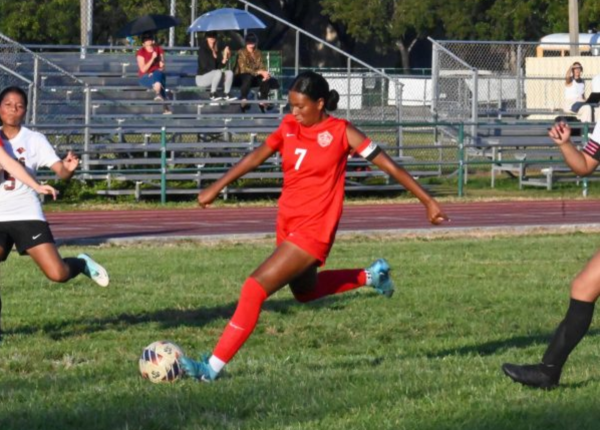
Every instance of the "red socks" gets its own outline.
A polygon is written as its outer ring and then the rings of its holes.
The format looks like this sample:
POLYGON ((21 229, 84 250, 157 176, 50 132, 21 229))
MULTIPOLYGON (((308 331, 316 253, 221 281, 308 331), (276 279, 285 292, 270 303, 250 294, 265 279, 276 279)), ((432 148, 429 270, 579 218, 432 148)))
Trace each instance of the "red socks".
MULTIPOLYGON (((253 331, 257 324, 263 303, 267 299, 267 294, 262 286, 253 278, 248 278, 242 287, 236 311, 227 325, 214 350, 213 355, 224 363, 229 362, 243 345, 253 331)), ((312 292, 305 294, 298 294, 294 297, 301 302, 309 302, 326 296, 340 293, 358 288, 366 284, 366 275, 364 269, 350 269, 348 270, 335 270, 319 272, 317 276, 317 284, 312 292)))
POLYGON ((267 295, 263 287, 253 278, 248 278, 242 287, 236 311, 226 327, 214 350, 213 355, 226 363, 232 359, 248 338, 256 326, 263 303, 266 299, 267 295))
POLYGON ((312 292, 303 294, 295 294, 296 300, 303 303, 308 302, 330 295, 337 294, 352 290, 360 287, 366 285, 366 274, 364 269, 348 269, 344 270, 334 270, 319 272, 317 276, 317 284, 312 292))

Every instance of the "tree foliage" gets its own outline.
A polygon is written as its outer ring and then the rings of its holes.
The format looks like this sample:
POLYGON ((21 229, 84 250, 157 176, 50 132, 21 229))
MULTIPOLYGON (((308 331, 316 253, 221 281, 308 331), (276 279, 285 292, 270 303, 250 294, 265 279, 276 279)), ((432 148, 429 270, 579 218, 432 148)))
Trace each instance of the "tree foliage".
MULTIPOLYGON (((400 49, 405 67, 408 60, 408 53, 415 40, 431 36, 446 39, 473 40, 537 40, 547 34, 559 32, 568 32, 568 2, 563 0, 369 0, 321 0, 325 14, 333 20, 346 26, 350 35, 358 40, 372 40, 379 48, 400 49)), ((579 17, 580 29, 584 32, 600 23, 600 3, 596 0, 579 0, 580 13, 579 17)))

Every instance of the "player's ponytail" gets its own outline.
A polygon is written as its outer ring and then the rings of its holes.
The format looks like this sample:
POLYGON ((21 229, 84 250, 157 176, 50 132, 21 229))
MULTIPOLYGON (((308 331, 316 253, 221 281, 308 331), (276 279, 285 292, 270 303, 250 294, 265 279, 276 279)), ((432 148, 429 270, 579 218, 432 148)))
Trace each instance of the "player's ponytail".
POLYGON ((330 90, 328 94, 328 97, 326 98, 325 107, 327 111, 335 111, 337 108, 338 103, 340 98, 339 93, 335 90, 330 90))
POLYGON ((339 94, 334 90, 330 91, 328 81, 321 75, 311 71, 307 71, 299 74, 292 83, 290 90, 296 92, 303 94, 315 102, 320 99, 324 100, 325 109, 328 111, 332 111, 336 110, 339 99, 339 94))

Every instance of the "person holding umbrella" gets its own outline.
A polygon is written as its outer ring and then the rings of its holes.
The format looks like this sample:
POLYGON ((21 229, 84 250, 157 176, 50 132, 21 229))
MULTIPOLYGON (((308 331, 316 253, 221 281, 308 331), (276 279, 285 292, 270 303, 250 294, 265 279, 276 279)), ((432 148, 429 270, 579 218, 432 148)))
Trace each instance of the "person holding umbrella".
MULTIPOLYGON (((164 101, 166 98, 166 77, 164 71, 165 62, 163 49, 156 43, 154 33, 150 32, 142 33, 141 39, 142 41, 142 47, 137 52, 136 56, 138 67, 139 82, 142 86, 153 89, 156 94, 155 101, 164 101)), ((163 114, 170 114, 172 113, 168 105, 164 105, 163 114)))
POLYGON ((233 81, 233 72, 229 70, 221 70, 227 63, 232 53, 228 45, 220 52, 216 32, 210 31, 205 33, 205 37, 199 41, 198 56, 198 69, 195 81, 197 86, 202 87, 206 87, 210 86, 210 96, 211 100, 236 100, 230 93, 233 81), (219 84, 224 79, 224 97, 217 96, 217 91, 219 84))

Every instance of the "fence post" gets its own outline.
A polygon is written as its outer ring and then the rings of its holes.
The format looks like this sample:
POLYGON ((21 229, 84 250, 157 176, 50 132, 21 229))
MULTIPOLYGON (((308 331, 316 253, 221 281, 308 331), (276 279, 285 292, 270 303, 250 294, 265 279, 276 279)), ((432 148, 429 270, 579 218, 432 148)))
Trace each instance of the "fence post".
POLYGON ((299 60, 300 40, 300 33, 297 29, 296 31, 295 48, 295 75, 296 77, 299 73, 299 60))
MULTIPOLYGON (((584 175, 582 182, 582 193, 583 197, 588 197, 589 191, 589 184, 588 177, 584 175)), ((589 130, 589 124, 585 123, 583 128, 582 143, 584 145, 588 142, 589 130)), ((594 109, 593 105, 591 109, 594 109)))
MULTIPOLYGON (((33 109, 32 108, 31 103, 28 107, 26 115, 26 124, 31 124, 31 117, 33 109)), ((32 100, 33 90, 34 83, 30 83, 28 86, 28 100, 32 100)))
POLYGON ((34 59, 33 83, 33 97, 31 102, 32 104, 32 114, 31 123, 36 125, 37 121, 38 99, 39 75, 39 60, 37 56, 34 59))
POLYGON ((350 121, 350 115, 351 95, 351 78, 350 80, 351 72, 351 60, 349 57, 347 60, 347 100, 346 119, 350 121))
POLYGON ((166 156, 167 152, 166 137, 166 127, 163 126, 161 129, 161 204, 166 204, 166 173, 167 167, 166 156))
POLYGON ((438 46, 435 42, 433 45, 432 58, 432 65, 431 84, 432 88, 431 112, 435 118, 437 110, 438 106, 437 106, 439 91, 438 92, 439 80, 438 76, 439 70, 439 50, 438 46))
POLYGON ((473 98, 472 103, 471 120, 473 124, 471 128, 471 138, 472 142, 475 142, 477 135, 478 106, 479 92, 479 88, 478 69, 472 69, 473 77, 473 92, 472 96, 473 98))
MULTIPOLYGON (((195 21, 197 12, 197 0, 192 0, 190 8, 191 8, 191 13, 190 26, 195 21)), ((190 47, 194 47, 195 45, 195 32, 190 32, 190 47)))
POLYGON ((403 129, 401 125, 401 122, 403 118, 402 113, 402 96, 403 86, 400 82, 399 77, 394 81, 395 89, 396 116, 396 120, 398 124, 398 148, 397 150, 399 158, 403 156, 403 129))
POLYGON ((91 137, 90 139, 91 113, 91 90, 88 83, 84 86, 85 98, 85 119, 84 142, 84 153, 82 159, 83 164, 83 168, 86 172, 89 171, 89 161, 90 143, 91 137))
POLYGON ((458 171, 458 197, 463 197, 464 193, 464 167, 465 169, 464 162, 464 123, 459 123, 458 142, 458 164, 459 162, 458 171))
POLYGON ((517 52, 517 107, 520 111, 523 107, 523 99, 522 101, 523 93, 523 79, 522 56, 522 45, 518 43, 517 52))
MULTIPOLYGON (((176 28, 172 27, 169 30, 169 40, 168 45, 171 49, 174 45, 175 39, 175 29, 176 28)), ((175 16, 176 14, 176 0, 170 0, 170 15, 175 16)))

